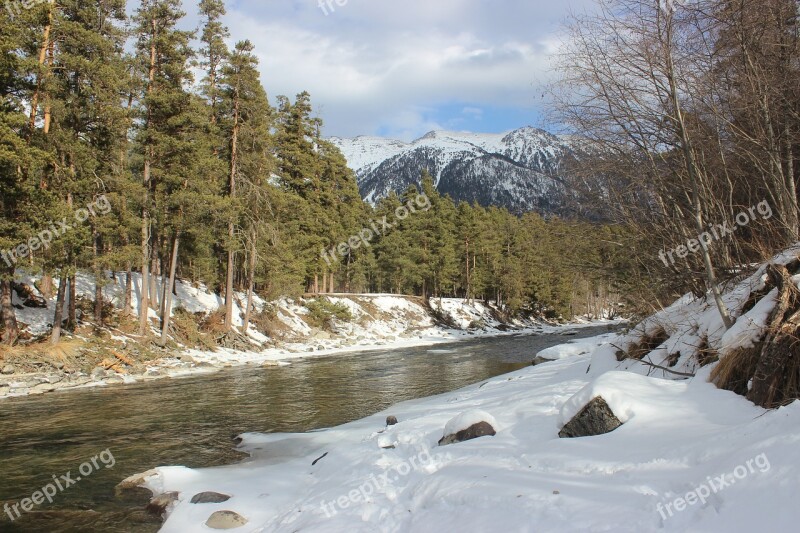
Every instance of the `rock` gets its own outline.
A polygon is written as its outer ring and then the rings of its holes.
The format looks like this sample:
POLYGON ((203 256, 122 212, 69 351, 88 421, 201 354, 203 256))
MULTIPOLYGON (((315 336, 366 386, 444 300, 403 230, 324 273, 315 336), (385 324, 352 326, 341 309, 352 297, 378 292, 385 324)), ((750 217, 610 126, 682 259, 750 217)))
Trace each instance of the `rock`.
POLYGON ((333 339, 333 335, 325 331, 318 331, 310 338, 313 340, 329 340, 333 339))
POLYGON ((590 402, 562 428, 559 434, 559 438, 576 438, 601 435, 609 433, 619 428, 622 424, 602 397, 597 397, 590 402))
POLYGON ((179 498, 179 492, 168 492, 152 498, 147 506, 147 511, 158 517, 163 517, 169 509, 179 498))
POLYGON ((91 372, 90 376, 93 380, 98 381, 96 380, 101 380, 106 377, 107 373, 107 372, 104 368, 100 367, 95 367, 91 372))
POLYGON ((115 488, 115 493, 118 498, 127 491, 137 491, 143 487, 150 479, 159 477, 158 470, 152 469, 145 472, 133 475, 120 482, 115 488))
POLYGON ((4 365, 2 369, 2 374, 5 375, 13 375, 16 371, 15 367, 12 365, 4 365))
POLYGON ((243 526, 247 524, 248 520, 233 511, 217 511, 211 515, 205 524, 208 527, 213 529, 224 530, 235 529, 243 526))
POLYGON ((394 416, 388 416, 386 420, 386 425, 389 426, 393 426, 398 424, 398 419, 394 416))
POLYGON ((484 436, 494 436, 496 432, 495 428, 499 426, 492 415, 485 411, 477 409, 467 411, 463 412, 449 421, 444 428, 443 437, 439 442, 441 446, 473 439, 484 436))
POLYGON ((228 501, 231 497, 227 495, 215 492, 203 492, 195 495, 191 500, 191 504, 213 504, 222 503, 228 501))
POLYGON ((57 387, 53 384, 49 383, 42 383, 35 386, 31 389, 31 393, 38 394, 43 393, 47 393, 55 391, 57 387))
POLYGON ((496 432, 492 425, 487 422, 480 422, 475 424, 474 424, 468 428, 449 435, 444 436, 438 443, 441 446, 462 442, 485 436, 495 436, 496 432))

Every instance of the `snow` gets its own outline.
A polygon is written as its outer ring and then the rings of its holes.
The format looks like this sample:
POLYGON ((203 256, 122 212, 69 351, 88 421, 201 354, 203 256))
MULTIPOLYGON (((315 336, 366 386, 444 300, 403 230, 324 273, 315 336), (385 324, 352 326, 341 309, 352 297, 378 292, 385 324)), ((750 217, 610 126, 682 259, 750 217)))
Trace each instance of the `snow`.
MULTIPOLYGON (((777 294, 772 292, 759 299, 754 308, 743 314, 746 301, 766 287, 766 263, 752 274, 729 286, 723 295, 723 300, 735 321, 734 327, 727 331, 711 295, 702 299, 687 294, 670 306, 649 317, 625 335, 621 335, 593 353, 592 373, 614 370, 626 370, 642 374, 681 379, 699 372, 709 373, 711 367, 699 369, 698 357, 701 347, 724 358, 737 348, 751 346, 762 338, 769 313, 774 307, 777 294), (617 351, 626 351, 646 337, 655 337, 662 331, 668 338, 642 362, 629 359, 621 363, 616 358, 617 351), (654 369, 653 364, 670 369, 668 370, 654 369)), ((795 259, 800 253, 799 244, 773 257, 770 263, 784 265, 795 259)))
POLYGON ((751 311, 740 317, 734 325, 723 335, 721 343, 722 345, 721 350, 723 354, 727 354, 738 348, 750 348, 754 346, 754 342, 763 336, 766 329, 768 319, 777 304, 777 299, 779 294, 778 289, 773 289, 768 295, 760 300, 751 311))
POLYGON ((446 423, 443 436, 447 436, 452 435, 469 428, 481 422, 485 422, 492 426, 495 430, 499 429, 497 422, 492 415, 484 411, 478 409, 474 409, 460 414, 446 423))
MULTIPOLYGON (((237 512, 249 521, 246 530, 256 532, 393 532, 490 531, 627 532, 676 531, 682 532, 793 531, 800 517, 795 501, 800 485, 800 400, 776 410, 765 410, 707 381, 714 364, 696 368, 701 341, 722 354, 758 339, 776 296, 770 292, 745 314, 744 305, 755 291, 764 290, 764 266, 754 274, 730 285, 724 296, 738 325, 726 333, 712 303, 687 296, 623 334, 570 343, 539 354, 552 361, 439 396, 402 403, 369 417, 338 427, 302 434, 243 434, 240 449, 251 457, 242 464, 199 470, 176 467, 157 468, 145 486, 156 494, 176 490, 180 498, 162 528, 164 533, 206 531, 203 523, 212 512, 224 509, 237 512), (558 430, 597 396, 604 399, 624 425, 607 435, 576 439, 558 439, 558 430), (498 435, 438 448, 438 438, 483 420, 491 422, 498 435), (645 362, 617 359, 616 353, 642 341, 644 337, 666 339, 645 362), (210 489, 233 496, 224 504, 201 506, 188 503, 194 494, 210 489), (670 372, 652 367, 677 354, 670 372), (396 426, 383 427, 389 414, 400 420, 396 426)), ((774 258, 783 264, 796 257, 800 247, 774 258)), ((469 306, 461 308, 463 322, 482 310, 469 306)))
POLYGON ((720 390, 700 379, 680 383, 621 371, 595 378, 587 373, 592 355, 585 354, 530 368, 436 397, 403 403, 370 417, 340 427, 304 434, 243 435, 241 450, 252 454, 244 464, 197 470, 180 467, 159 468, 146 485, 154 492, 179 491, 179 501, 163 527, 163 533, 206 531, 202 523, 216 510, 233 510, 250 521, 243 531, 271 532, 408 531, 683 531, 722 532, 764 529, 791 531, 800 515, 793 500, 799 487, 800 402, 775 411, 764 411, 732 393, 720 390), (556 434, 565 417, 598 392, 627 423, 609 435, 583 439, 559 439, 556 434), (770 469, 756 469, 743 479, 710 496, 705 504, 698 504, 669 516, 662 507, 714 477, 731 472, 762 454, 770 463, 770 469), (498 435, 440 448, 435 445, 444 432, 487 416, 493 417, 498 435), (210 490, 233 496, 225 504, 193 505, 188 502, 195 493, 210 490), (391 413, 400 423, 384 430, 384 418, 391 413), (311 462, 328 452, 315 466, 311 462))
POLYGON ((542 350, 536 354, 537 359, 552 361, 590 353, 599 346, 603 345, 616 335, 609 334, 593 338, 580 340, 542 350))
MULTIPOLYGON (((320 331, 311 327, 304 319, 309 313, 304 299, 266 302, 255 294, 254 305, 257 312, 269 305, 285 328, 283 338, 271 338, 251 324, 247 334, 256 343, 249 352, 220 348, 212 352, 185 347, 151 362, 144 375, 117 375, 127 383, 167 377, 181 377, 212 372, 232 366, 261 365, 267 366, 286 365, 295 359, 355 353, 368 350, 382 350, 428 346, 478 337, 561 332, 563 327, 533 320, 514 320, 510 331, 493 316, 494 310, 487 304, 456 299, 442 299, 442 310, 460 329, 441 326, 435 323, 423 299, 388 294, 370 295, 339 294, 323 296, 333 303, 346 305, 354 320, 346 322, 335 321, 333 332, 320 331)), ((181 307, 189 312, 207 315, 219 310, 224 304, 223 299, 201 284, 195 285, 177 279, 172 312, 181 307)), ((21 308, 16 312, 21 325, 34 335, 47 334, 52 323, 55 305, 54 298, 49 300, 47 309, 21 308)), ((124 305, 126 275, 122 273, 106 273, 108 284, 103 287, 104 297, 119 309, 124 305)), ((94 298, 94 278, 86 273, 76 275, 76 295, 90 300, 94 298)), ((246 294, 236 293, 234 300, 234 325, 241 329, 244 312, 241 304, 246 301, 246 294)), ((132 311, 138 313, 141 277, 134 273, 132 311)), ((29 388, 15 387, 0 398, 30 394, 29 388)), ((22 273, 18 279, 34 290, 38 278, 22 273)), ((599 321, 573 325, 579 327, 619 323, 612 321, 599 321)), ((129 340, 119 332, 112 335, 113 339, 123 345, 129 340)), ((155 335, 158 316, 152 308, 150 314, 155 335)), ((106 386, 101 379, 86 386, 106 386)), ((15 303, 22 303, 14 292, 15 303)), ((64 318, 68 315, 65 305, 64 318)))

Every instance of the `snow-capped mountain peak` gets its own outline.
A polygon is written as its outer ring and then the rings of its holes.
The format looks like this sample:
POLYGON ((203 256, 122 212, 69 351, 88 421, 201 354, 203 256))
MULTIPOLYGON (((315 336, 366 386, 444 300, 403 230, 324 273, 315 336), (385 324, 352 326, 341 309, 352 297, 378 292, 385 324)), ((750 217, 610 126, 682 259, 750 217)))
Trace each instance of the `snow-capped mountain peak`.
POLYGON ((369 202, 376 202, 393 191, 401 193, 413 184, 419 184, 422 170, 426 169, 431 173, 440 192, 450 195, 455 200, 502 206, 516 212, 534 210, 546 212, 557 211, 563 202, 563 189, 558 177, 564 158, 573 152, 567 142, 543 130, 531 127, 525 127, 511 132, 498 134, 443 131, 432 131, 409 143, 396 140, 364 136, 349 139, 336 137, 330 139, 344 154, 351 168, 356 172, 362 194, 369 202))

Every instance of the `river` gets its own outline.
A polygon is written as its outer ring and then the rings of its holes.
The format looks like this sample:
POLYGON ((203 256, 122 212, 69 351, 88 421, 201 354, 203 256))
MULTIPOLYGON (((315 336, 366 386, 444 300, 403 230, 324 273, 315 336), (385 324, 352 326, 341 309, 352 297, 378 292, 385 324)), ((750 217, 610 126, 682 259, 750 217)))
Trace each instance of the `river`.
POLYGON ((116 499, 113 488, 125 477, 162 465, 182 465, 193 468, 217 466, 236 462, 243 457, 234 450, 233 437, 242 432, 304 432, 343 424, 379 412, 399 402, 444 393, 528 366, 538 351, 574 339, 608 332, 607 326, 571 330, 572 337, 556 334, 486 338, 425 347, 363 352, 294 361, 290 366, 267 368, 240 367, 194 377, 104 388, 73 390, 50 395, 5 399, 0 405, 0 505, 17 503, 69 471, 75 480, 80 465, 108 449, 114 458, 113 469, 100 462, 98 470, 56 495, 52 504, 46 503, 12 522, 1 509, 0 532, 126 532, 146 533, 159 531, 160 522, 142 509, 142 502, 116 499))

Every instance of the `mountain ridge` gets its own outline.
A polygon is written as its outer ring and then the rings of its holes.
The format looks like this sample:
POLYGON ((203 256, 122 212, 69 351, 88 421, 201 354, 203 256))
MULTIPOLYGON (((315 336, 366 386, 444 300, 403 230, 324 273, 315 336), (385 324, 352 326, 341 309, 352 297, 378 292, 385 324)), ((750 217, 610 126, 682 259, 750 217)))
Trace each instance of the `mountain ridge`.
POLYGON ((532 211, 553 214, 561 211, 566 201, 566 193, 561 176, 565 160, 574 155, 576 151, 572 142, 537 128, 526 126, 506 133, 480 133, 434 130, 410 142, 367 135, 350 138, 332 137, 328 140, 339 148, 356 174, 361 193, 365 200, 373 204, 393 192, 402 193, 411 185, 419 185, 422 170, 427 169, 433 177, 437 189, 457 201, 475 202, 484 206, 501 206, 517 213, 532 211))

